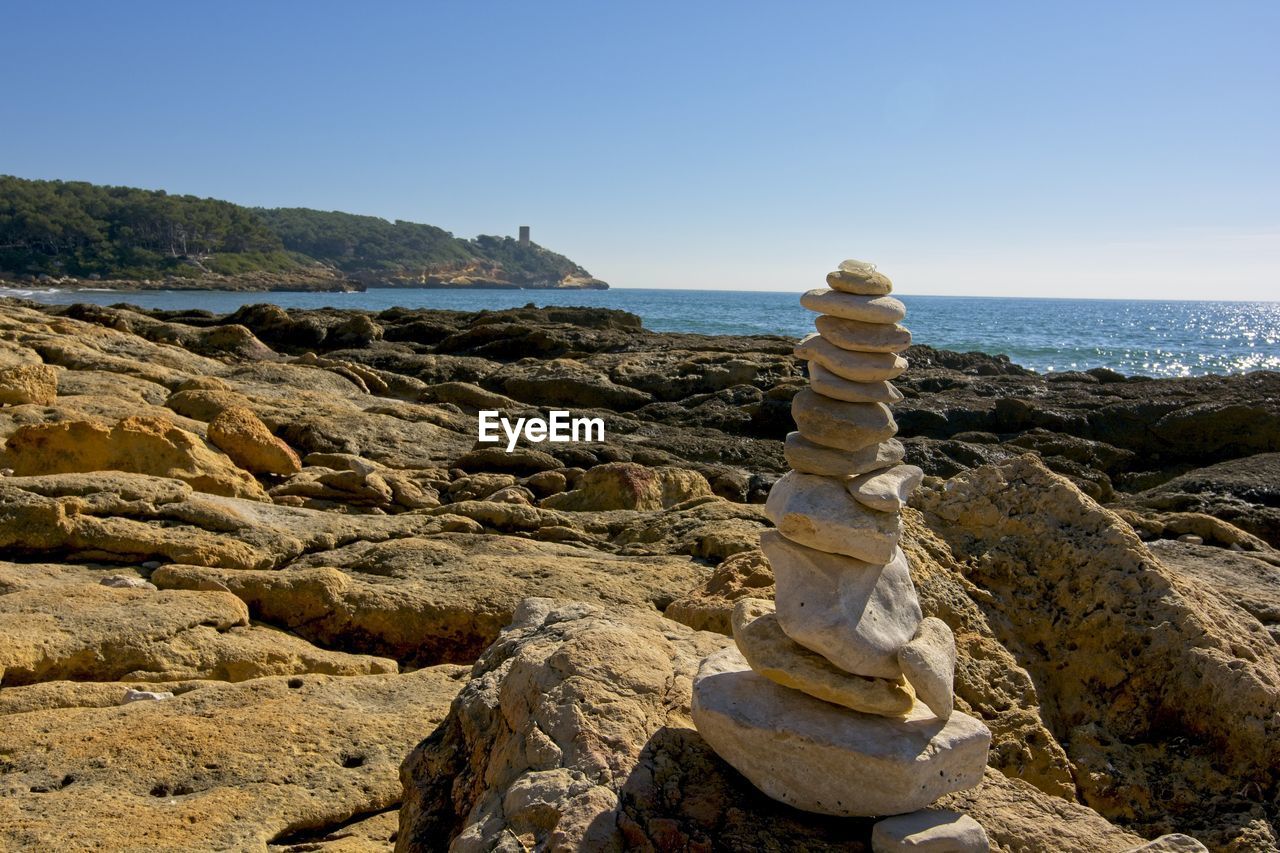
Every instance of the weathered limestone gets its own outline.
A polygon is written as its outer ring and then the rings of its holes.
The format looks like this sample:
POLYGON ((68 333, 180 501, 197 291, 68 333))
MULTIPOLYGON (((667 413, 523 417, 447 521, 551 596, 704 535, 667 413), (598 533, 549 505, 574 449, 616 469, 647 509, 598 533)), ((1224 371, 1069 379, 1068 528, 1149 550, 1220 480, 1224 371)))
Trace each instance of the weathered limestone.
POLYGON ((837 477, 852 476, 888 467, 901 462, 905 455, 905 448, 898 440, 891 439, 854 451, 844 451, 818 444, 806 438, 798 432, 792 432, 787 435, 784 445, 784 455, 788 464, 797 471, 837 477))
POLYGON ((872 853, 988 853, 990 846, 986 833, 978 822, 966 815, 951 810, 920 810, 879 821, 872 829, 872 853))
POLYGON ((906 309, 901 301, 889 296, 867 296, 844 293, 833 290, 817 289, 806 292, 800 299, 801 305, 811 310, 841 318, 869 323, 896 324, 905 317, 906 309))
POLYGON ((885 564, 892 559, 899 539, 899 520, 896 515, 868 509, 853 499, 840 479, 790 471, 773 486, 765 505, 766 514, 784 536, 793 542, 830 554, 841 554, 871 563, 885 564))
POLYGON ((908 363, 906 359, 894 353, 861 352, 841 349, 817 334, 813 334, 802 340, 795 349, 795 355, 799 358, 818 363, 831 372, 852 382, 876 382, 893 379, 900 375, 907 369, 908 363))
POLYGON ((902 680, 854 675, 836 666, 821 655, 797 643, 783 631, 776 614, 775 603, 759 599, 742 599, 734 608, 732 626, 736 645, 754 671, 785 687, 801 691, 822 700, 860 711, 885 716, 900 716, 909 712, 914 704, 912 692, 902 680))
POLYGON ((921 809, 945 793, 975 786, 981 781, 991 734, 981 722, 959 712, 945 722, 928 713, 912 715, 905 720, 859 713, 783 687, 752 671, 736 648, 730 647, 707 657, 693 682, 692 715, 699 732, 714 749, 767 795, 794 807, 823 814, 842 816, 888 815, 921 809))
POLYGON ((809 389, 802 389, 792 400, 792 414, 800 433, 811 441, 829 447, 850 451, 855 451, 893 437, 897 428, 891 413, 887 407, 879 403, 847 403, 824 397, 809 389))
POLYGON ((58 373, 54 367, 44 364, 19 364, 0 368, 0 405, 21 405, 25 404, 48 405, 56 401, 58 373))
POLYGON ((924 477, 920 468, 902 463, 904 447, 892 438, 898 428, 887 405, 904 398, 889 382, 909 366, 899 354, 911 344, 910 332, 897 324, 906 313, 902 302, 888 297, 892 283, 871 264, 848 260, 827 277, 832 289, 808 291, 800 303, 820 313, 817 333, 798 343, 794 355, 808 362, 810 385, 793 396, 792 413, 798 430, 788 435, 783 452, 792 469, 772 486, 764 512, 777 528, 760 534, 760 546, 774 573, 775 602, 743 597, 733 606, 732 629, 736 646, 706 657, 693 684, 692 716, 701 735, 714 750, 767 795, 800 809, 841 816, 908 815, 876 825, 874 850, 988 851, 986 834, 973 818, 951 812, 919 811, 944 794, 976 786, 982 779, 992 735, 980 721, 954 711, 955 639, 949 626, 938 618, 923 619, 906 556, 898 546, 901 512, 924 477))
POLYGON ((298 456, 290 447, 274 435, 253 411, 245 407, 233 406, 225 409, 210 422, 207 430, 209 440, 228 455, 238 466, 253 473, 283 475, 298 473, 302 467, 298 456))
POLYGON ((874 510, 897 513, 905 506, 911 494, 923 481, 923 471, 919 467, 908 465, 899 465, 879 471, 873 471, 850 480, 846 485, 847 490, 858 502, 874 510))
POLYGON ((846 671, 860 675, 894 679, 903 675, 897 652, 915 635, 922 617, 919 602, 910 578, 909 566, 902 551, 895 548, 890 560, 882 565, 855 560, 801 546, 778 531, 767 531, 761 535, 761 546, 775 571, 777 616, 785 632, 796 642, 818 652, 846 671))

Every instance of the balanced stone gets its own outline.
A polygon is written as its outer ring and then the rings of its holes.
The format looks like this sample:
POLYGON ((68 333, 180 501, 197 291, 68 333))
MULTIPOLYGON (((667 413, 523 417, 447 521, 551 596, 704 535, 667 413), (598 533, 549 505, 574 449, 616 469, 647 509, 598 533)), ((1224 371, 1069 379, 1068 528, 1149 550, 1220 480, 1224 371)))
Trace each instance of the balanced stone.
POLYGON ((871 472, 848 481, 846 487, 850 494, 860 503, 872 509, 884 512, 900 512, 907 502, 912 492, 922 483, 924 474, 919 467, 908 465, 898 465, 886 470, 871 472))
POLYGON ((816 361, 810 361, 809 366, 810 387, 820 395, 845 402, 867 402, 894 403, 903 399, 904 395, 887 381, 873 382, 854 382, 843 378, 829 371, 816 361))
POLYGON ((879 566, 893 558, 900 537, 900 519, 896 514, 879 512, 863 507, 850 496, 841 479, 797 472, 792 470, 774 484, 766 501, 765 514, 783 535, 794 542, 831 554, 841 554, 879 566))
POLYGON ((892 438, 897 433, 897 425, 889 409, 881 403, 855 403, 843 402, 822 396, 806 387, 794 396, 792 402, 792 415, 800 433, 811 441, 829 447, 852 451, 892 438))
POLYGON ((698 731, 713 749, 766 795, 796 808, 841 817, 893 814, 920 809, 947 793, 975 786, 982 779, 991 733, 981 722, 959 712, 945 722, 930 714, 912 714, 904 719, 862 714, 781 686, 750 670, 739 650, 730 646, 704 659, 692 687, 692 716, 698 731))
POLYGON ((839 477, 856 475, 885 468, 900 463, 905 456, 905 447, 895 438, 868 446, 855 451, 846 451, 815 443, 794 430, 787 435, 784 444, 784 457, 790 467, 800 472, 839 477))
POLYGON ((811 549, 797 544, 774 531, 764 531, 760 544, 774 571, 776 582, 776 613, 783 631, 799 644, 817 652, 847 672, 868 677, 896 679, 903 675, 898 652, 915 635, 921 620, 920 605, 910 577, 909 565, 902 550, 896 550, 891 560, 880 566, 811 549))
POLYGON ((802 306, 816 312, 868 323, 897 324, 905 317, 906 309, 901 301, 889 296, 867 296, 844 293, 827 289, 814 289, 802 294, 800 301, 802 306))
POLYGON ((839 376, 853 382, 874 382, 896 378, 908 368, 908 361, 895 353, 880 353, 860 352, 841 349, 817 334, 813 334, 802 340, 793 351, 796 357, 818 363, 839 376))
POLYGON ((929 809, 896 816, 880 821, 872 828, 872 853, 989 853, 990 845, 988 837, 980 824, 968 815, 948 810, 929 809))
POLYGON ((827 315, 816 317, 815 326, 822 337, 842 349, 865 352, 900 352, 906 350, 911 344, 911 334, 905 327, 896 324, 870 323, 827 315))
POLYGON ((857 711, 885 716, 901 716, 910 711, 914 703, 913 694, 904 681, 854 675, 838 668, 824 657, 795 642, 783 631, 776 616, 774 602, 757 599, 743 599, 736 604, 732 617, 733 635, 737 646, 753 670, 778 684, 857 711))
POLYGON ((899 662, 907 679, 922 702, 941 719, 945 720, 952 714, 954 706, 954 675, 957 655, 953 632, 946 623, 935 617, 927 617, 921 621, 914 637, 899 651, 899 662))
POLYGON ((876 270, 873 264, 855 260, 846 260, 840 264, 838 269, 828 274, 826 280, 831 288, 844 292, 863 295, 884 295, 891 292, 892 284, 889 278, 876 270))

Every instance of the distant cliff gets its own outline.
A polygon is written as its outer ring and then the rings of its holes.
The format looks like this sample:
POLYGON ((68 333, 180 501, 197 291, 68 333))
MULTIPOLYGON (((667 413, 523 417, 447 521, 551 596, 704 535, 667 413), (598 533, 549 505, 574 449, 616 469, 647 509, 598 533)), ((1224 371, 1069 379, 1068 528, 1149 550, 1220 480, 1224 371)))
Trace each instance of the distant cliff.
POLYGON ((608 287, 570 259, 530 242, 492 235, 463 240, 436 226, 303 208, 248 208, 225 201, 134 188, 101 186, 83 182, 39 181, 0 175, 0 278, 15 281, 52 280, 66 286, 128 286, 182 289, 315 290, 362 289, 369 286, 604 289, 608 287))

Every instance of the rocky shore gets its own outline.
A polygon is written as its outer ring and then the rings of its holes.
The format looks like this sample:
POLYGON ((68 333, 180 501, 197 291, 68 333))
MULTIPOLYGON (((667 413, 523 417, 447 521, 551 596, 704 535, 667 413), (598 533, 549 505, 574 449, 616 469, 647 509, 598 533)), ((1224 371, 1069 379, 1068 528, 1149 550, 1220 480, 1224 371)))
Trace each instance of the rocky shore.
MULTIPOLYGON (((634 314, 600 309, 293 311, 257 304, 228 315, 2 302, 0 312, 0 849, 411 851, 448 849, 871 850, 873 818, 815 817, 772 801, 721 760, 694 729, 689 705, 699 662, 733 645, 731 618, 738 601, 774 599, 774 577, 759 546, 769 489, 791 467, 783 453, 795 395, 831 379, 794 355, 795 340, 648 333, 634 314), (545 417, 551 408, 605 421, 603 442, 478 444, 478 412, 545 417)), ((944 623, 955 637, 954 707, 992 733, 983 781, 937 803, 978 820, 996 851, 1123 851, 1180 832, 1216 851, 1277 850, 1280 824, 1280 373, 1153 380, 1102 370, 1040 377, 1001 358, 911 346, 893 407, 905 461, 925 474, 902 514, 901 546, 923 617, 944 623)), ((1200 850, 1176 835, 1150 850, 1200 850)))

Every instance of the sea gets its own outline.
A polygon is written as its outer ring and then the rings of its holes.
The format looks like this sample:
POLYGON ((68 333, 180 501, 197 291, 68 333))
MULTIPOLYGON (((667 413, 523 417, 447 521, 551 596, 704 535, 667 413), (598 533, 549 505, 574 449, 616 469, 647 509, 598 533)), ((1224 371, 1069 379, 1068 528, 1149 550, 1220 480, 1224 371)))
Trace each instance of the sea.
MULTIPOLYGON (((1125 374, 1173 377, 1280 369, 1280 302, 1184 301, 895 295, 906 304, 914 341, 942 349, 1007 355, 1013 362, 1043 373, 1107 367, 1125 374)), ((797 292, 617 288, 601 291, 537 290, 456 290, 393 288, 351 293, 255 293, 212 291, 122 291, 0 290, 0 294, 50 303, 88 302, 106 305, 122 303, 157 309, 203 309, 219 313, 232 311, 245 304, 269 302, 288 308, 334 307, 380 311, 394 306, 474 311, 537 305, 586 306, 620 309, 639 315, 648 330, 733 335, 777 335, 798 338, 812 331, 813 314, 799 306, 797 292)))

